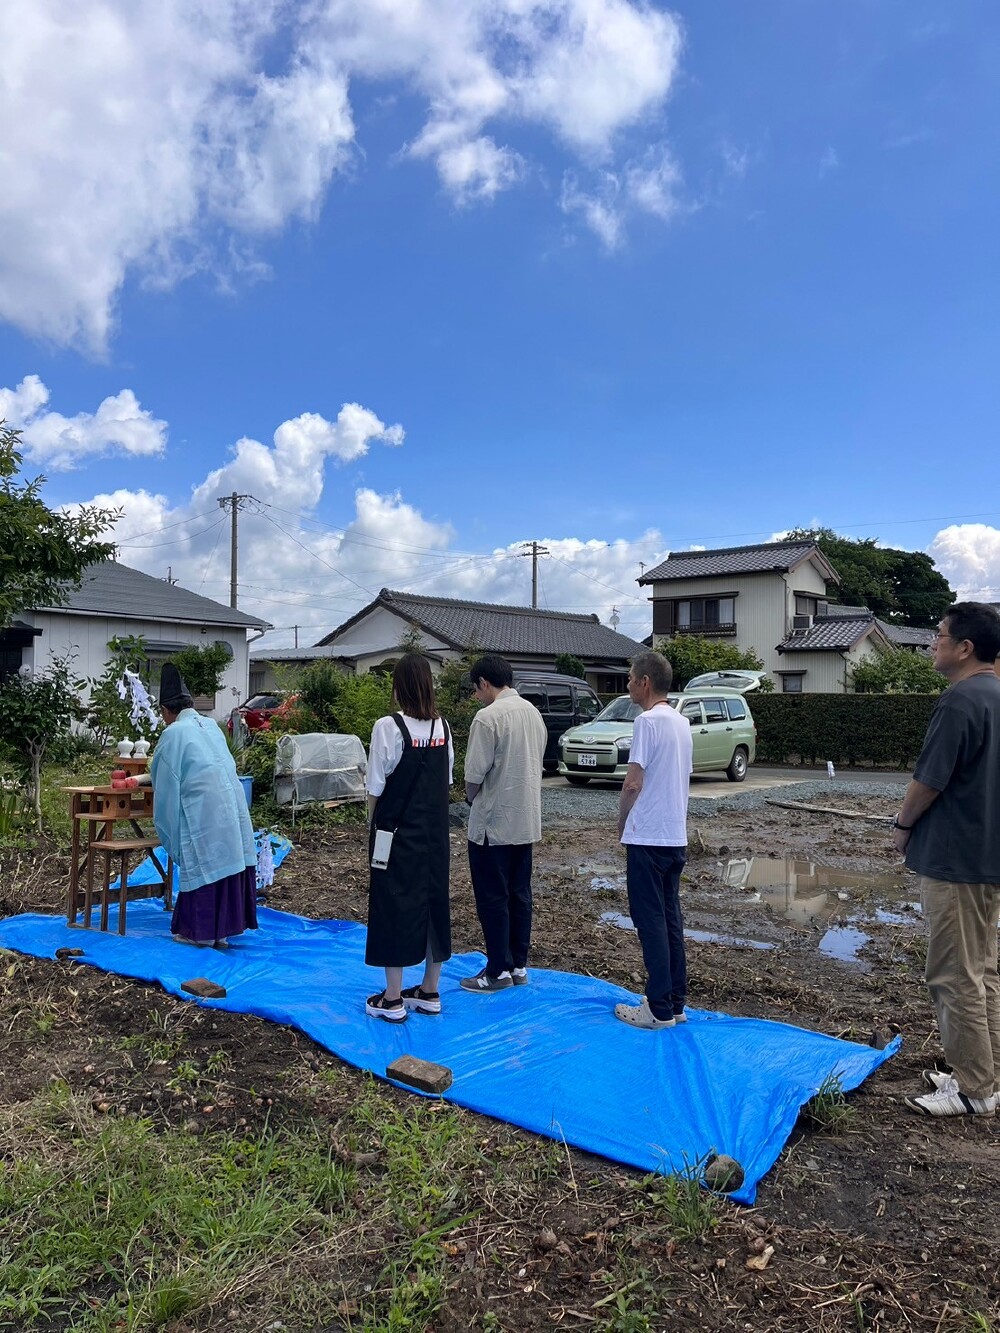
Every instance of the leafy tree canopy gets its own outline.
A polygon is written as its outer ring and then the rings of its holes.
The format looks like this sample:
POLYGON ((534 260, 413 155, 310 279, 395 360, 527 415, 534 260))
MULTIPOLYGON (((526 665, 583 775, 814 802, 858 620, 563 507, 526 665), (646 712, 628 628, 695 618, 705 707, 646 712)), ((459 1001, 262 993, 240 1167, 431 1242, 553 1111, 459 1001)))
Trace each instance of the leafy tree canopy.
POLYGON ((231 650, 223 643, 201 645, 193 645, 177 651, 168 660, 176 666, 193 696, 212 696, 219 690, 225 670, 232 659, 231 650))
POLYGON ((865 606, 886 621, 920 627, 933 627, 956 598, 947 581, 936 569, 930 557, 924 553, 879 547, 875 538, 854 539, 842 536, 827 528, 793 530, 788 539, 813 540, 841 578, 840 586, 831 584, 828 590, 832 603, 865 606))
POLYGON ((562 653, 555 657, 555 672, 585 680, 585 670, 584 663, 577 657, 568 653, 562 653))
MULTIPOLYGON (((675 638, 660 640, 655 647, 668 658, 673 669, 673 689, 682 690, 693 677, 707 672, 732 669, 763 670, 765 665, 753 650, 742 651, 733 646, 711 638, 694 635, 679 635, 675 638)), ((767 692, 773 689, 773 682, 768 678, 761 680, 760 691, 767 692)))
POLYGON ((850 676, 853 689, 859 693, 939 694, 947 687, 948 681, 934 669, 932 660, 924 654, 902 649, 897 649, 869 656, 856 666, 850 676))
POLYGON ((28 481, 19 480, 22 458, 19 448, 19 431, 6 428, 0 420, 0 629, 7 625, 18 612, 33 606, 65 604, 68 589, 79 586, 84 568, 113 555, 115 543, 98 540, 120 515, 120 511, 83 505, 74 515, 50 510, 39 496, 44 477, 28 481))

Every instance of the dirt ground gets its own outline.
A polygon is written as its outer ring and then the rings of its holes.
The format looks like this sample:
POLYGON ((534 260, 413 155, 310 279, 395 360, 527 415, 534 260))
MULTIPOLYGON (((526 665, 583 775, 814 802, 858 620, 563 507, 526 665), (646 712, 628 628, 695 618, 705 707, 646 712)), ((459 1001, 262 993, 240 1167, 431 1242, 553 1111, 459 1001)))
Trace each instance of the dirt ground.
MULTIPOLYGON (((801 1121, 751 1210, 724 1203, 717 1228, 706 1241, 674 1245, 630 1208, 637 1174, 573 1151, 566 1154, 571 1177, 593 1182, 585 1194, 558 1181, 540 1182, 533 1198, 520 1193, 501 1217, 478 1222, 467 1245, 458 1247, 447 1300, 433 1329, 471 1328, 870 1329, 1000 1330, 1000 1119, 928 1121, 906 1112, 899 1098, 918 1088, 919 1072, 941 1054, 922 978, 923 943, 914 883, 889 849, 885 824, 766 806, 751 812, 722 812, 692 821, 693 844, 683 888, 692 1006, 780 1020, 865 1042, 901 1031, 903 1049, 848 1099, 854 1115, 838 1133, 801 1121), (614 1308, 594 1309, 593 1277, 622 1251, 658 1294, 647 1324, 610 1321, 614 1308), (790 858, 794 865, 764 867, 758 858, 790 858), (763 1267, 747 1265, 773 1245, 775 1253, 763 1267)), ((14 982, 0 987, 0 1059, 5 1075, 0 1103, 27 1101, 58 1075, 105 1113, 146 1116, 178 1127, 200 1114, 202 1134, 328 1117, 333 1131, 341 1111, 319 1079, 333 1058, 299 1034, 250 1018, 184 1007, 189 1053, 202 1060, 224 1048, 235 1068, 216 1082, 209 1111, 168 1084, 166 1068, 141 1068, 120 1043, 157 1013, 177 1012, 178 1002, 153 988, 65 963, 23 961, 14 982), (30 1010, 59 1016, 43 1040, 24 1018, 30 1010)), ((621 854, 609 827, 577 822, 549 826, 536 856, 533 966, 591 973, 641 991, 642 973, 637 937, 628 927, 621 854)), ((365 918, 366 882, 363 829, 347 825, 302 833, 272 888, 268 906, 316 917, 365 918)), ((57 909, 64 860, 10 853, 0 862, 0 913, 57 909)), ((455 951, 480 947, 461 829, 453 842, 453 924, 455 951)), ((491 1151, 510 1153, 530 1136, 481 1120, 491 1151)), ((207 1319, 183 1328, 256 1328, 248 1314, 245 1322, 207 1319)), ((894 804, 865 798, 866 813, 893 813, 894 804)), ((830 800, 856 810, 860 799, 845 792, 830 800)), ((387 1099, 407 1096, 386 1086, 387 1099)))

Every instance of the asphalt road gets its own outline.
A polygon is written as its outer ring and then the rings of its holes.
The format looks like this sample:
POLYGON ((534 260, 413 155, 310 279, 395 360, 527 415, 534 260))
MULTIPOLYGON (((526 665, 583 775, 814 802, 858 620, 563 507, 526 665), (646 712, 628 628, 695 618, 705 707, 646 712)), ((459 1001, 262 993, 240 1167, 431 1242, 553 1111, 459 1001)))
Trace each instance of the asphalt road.
MULTIPOLYGON (((828 781, 827 768, 783 767, 771 767, 752 765, 743 783, 730 783, 723 774, 692 774, 690 792, 692 797, 707 797, 734 796, 738 793, 786 786, 799 782, 828 781)), ((897 770, 837 769, 835 780, 848 786, 859 782, 897 784, 902 788, 909 782, 911 773, 897 770)), ((618 784, 593 779, 585 788, 573 787, 574 792, 589 790, 608 792, 620 790, 618 784)), ((550 790, 570 787, 565 778, 557 775, 543 778, 543 789, 550 790)))

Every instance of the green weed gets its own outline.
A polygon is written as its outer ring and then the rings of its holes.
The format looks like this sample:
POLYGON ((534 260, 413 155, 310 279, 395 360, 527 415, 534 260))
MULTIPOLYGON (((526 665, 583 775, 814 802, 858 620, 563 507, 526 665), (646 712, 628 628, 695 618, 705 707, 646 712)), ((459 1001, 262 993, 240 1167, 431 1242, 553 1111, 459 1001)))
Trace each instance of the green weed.
POLYGON ((719 1224, 719 1202, 715 1195, 703 1187, 701 1179, 704 1162, 700 1161, 686 1166, 683 1171, 667 1175, 654 1175, 645 1177, 641 1184, 657 1210, 662 1213, 673 1238, 680 1240, 696 1239, 709 1235, 719 1224))
POLYGON ((854 1116, 854 1108, 846 1101, 839 1076, 831 1074, 824 1081, 814 1096, 801 1111, 802 1117, 816 1128, 832 1133, 840 1133, 846 1131, 854 1116))

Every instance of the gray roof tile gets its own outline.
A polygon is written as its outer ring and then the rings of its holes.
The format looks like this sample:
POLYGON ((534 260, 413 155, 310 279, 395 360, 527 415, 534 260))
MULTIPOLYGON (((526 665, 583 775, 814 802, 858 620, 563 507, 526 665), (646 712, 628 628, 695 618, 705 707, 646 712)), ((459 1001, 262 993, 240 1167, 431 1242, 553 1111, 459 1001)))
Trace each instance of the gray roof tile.
POLYGON ((80 589, 69 589, 65 606, 32 608, 47 611, 86 612, 118 617, 254 628, 266 628, 267 622, 239 610, 235 610, 203 596, 111 560, 90 566, 84 573, 80 589))
POLYGON ((776 542, 758 545, 710 550, 673 552, 659 566, 644 572, 638 582, 642 585, 665 580, 775 571, 787 572, 816 550, 814 542, 776 542))
MULTIPOLYGON (((641 644, 601 624, 597 616, 424 596, 382 588, 377 600, 345 624, 354 624, 376 605, 383 606, 458 649, 476 647, 506 655, 533 655, 552 656, 562 653, 570 653, 583 659, 628 660, 644 648, 641 644)), ((346 626, 340 626, 320 642, 327 645, 346 626)))
POLYGON ((842 619, 820 617, 814 620, 812 627, 805 632, 787 636, 776 648, 780 652, 815 651, 846 651, 866 637, 878 625, 875 618, 870 612, 864 617, 846 617, 842 619))

